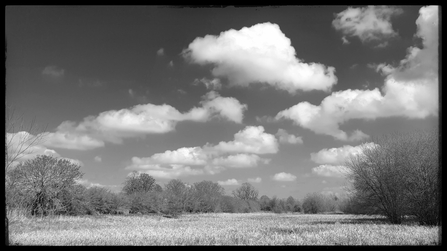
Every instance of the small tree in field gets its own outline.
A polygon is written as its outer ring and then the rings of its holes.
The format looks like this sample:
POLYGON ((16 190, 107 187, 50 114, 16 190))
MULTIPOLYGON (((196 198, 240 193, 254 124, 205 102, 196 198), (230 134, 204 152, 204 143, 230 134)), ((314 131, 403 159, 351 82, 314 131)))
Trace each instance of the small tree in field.
POLYGON ((31 199, 32 214, 47 214, 59 210, 62 205, 61 201, 59 197, 62 191, 69 189, 75 184, 75 180, 82 178, 83 174, 79 171, 81 166, 65 159, 59 159, 45 155, 40 155, 33 159, 19 164, 11 171, 17 188, 21 191, 21 194, 31 199))

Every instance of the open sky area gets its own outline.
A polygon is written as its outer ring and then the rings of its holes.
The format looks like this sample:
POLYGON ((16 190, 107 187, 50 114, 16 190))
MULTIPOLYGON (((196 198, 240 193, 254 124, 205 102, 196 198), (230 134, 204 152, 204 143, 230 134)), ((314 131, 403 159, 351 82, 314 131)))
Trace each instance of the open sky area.
POLYGON ((34 147, 21 160, 31 159, 38 154, 48 154, 80 163, 84 177, 79 182, 87 186, 102 186, 119 192, 128 174, 134 171, 149 173, 162 186, 172 179, 179 179, 190 184, 205 180, 219 182, 229 194, 245 181, 258 189, 260 195, 302 198, 310 192, 341 193, 346 185, 344 161, 375 135, 432 128, 439 123, 438 36, 438 6, 286 6, 206 8, 155 6, 5 6, 6 57, 6 101, 29 123, 34 117, 38 125, 46 130, 35 132, 8 132, 7 138, 19 133, 24 137, 33 137, 44 132, 44 140, 34 147))

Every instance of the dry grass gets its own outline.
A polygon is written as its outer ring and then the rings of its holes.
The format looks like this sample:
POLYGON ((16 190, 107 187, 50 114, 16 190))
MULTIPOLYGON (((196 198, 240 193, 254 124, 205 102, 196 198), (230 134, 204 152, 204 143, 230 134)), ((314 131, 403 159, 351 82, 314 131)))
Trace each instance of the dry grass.
POLYGON ((63 217, 32 219, 23 218, 12 220, 10 224, 10 242, 20 245, 436 245, 440 243, 440 239, 438 235, 439 228, 410 225, 390 225, 385 223, 382 218, 367 216, 339 215, 303 215, 258 213, 242 214, 230 214, 221 213, 215 214, 182 215, 177 219, 170 219, 157 216, 129 216, 63 217))

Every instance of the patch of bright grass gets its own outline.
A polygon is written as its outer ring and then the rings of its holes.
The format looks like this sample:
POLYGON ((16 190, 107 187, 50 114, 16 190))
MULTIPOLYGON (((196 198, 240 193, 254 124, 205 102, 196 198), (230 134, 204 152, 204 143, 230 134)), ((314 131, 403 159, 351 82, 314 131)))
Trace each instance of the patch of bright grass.
POLYGON ((435 245, 439 244, 438 227, 429 227, 409 225, 395 225, 385 224, 383 218, 371 216, 335 215, 272 214, 266 213, 232 214, 219 213, 221 214, 201 214, 183 215, 176 219, 170 219, 157 216, 104 216, 62 217, 18 220, 10 224, 10 242, 22 245, 435 245))

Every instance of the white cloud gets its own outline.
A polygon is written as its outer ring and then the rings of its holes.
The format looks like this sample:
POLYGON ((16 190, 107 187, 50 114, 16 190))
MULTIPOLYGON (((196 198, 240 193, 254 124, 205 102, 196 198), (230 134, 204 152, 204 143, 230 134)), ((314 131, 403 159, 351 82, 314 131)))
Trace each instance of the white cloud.
POLYGON ((263 180, 259 177, 255 177, 257 178, 248 178, 247 180, 248 182, 257 183, 261 183, 262 181, 263 180))
POLYGON ((343 35, 342 40, 343 44, 350 44, 349 40, 346 40, 348 39, 344 36, 343 35))
POLYGON ((102 158, 99 156, 95 156, 94 159, 95 162, 102 162, 102 158))
POLYGON ((248 109, 246 104, 242 104, 236 99, 232 97, 221 97, 218 93, 214 91, 210 91, 205 95, 203 96, 204 100, 201 103, 205 109, 213 113, 219 114, 220 116, 236 123, 242 123, 243 117, 243 112, 248 109))
POLYGON ((159 56, 163 56, 164 54, 164 48, 159 48, 161 49, 157 50, 157 55, 159 56))
POLYGON ((348 161, 351 156, 359 154, 362 152, 362 148, 367 147, 371 147, 375 145, 374 143, 370 142, 355 146, 346 145, 338 148, 331 148, 329 149, 325 148, 316 153, 311 153, 311 160, 318 164, 343 165, 348 161))
POLYGON ((193 83, 193 85, 204 84, 207 89, 210 90, 220 90, 222 87, 221 81, 217 78, 210 79, 204 78, 200 79, 195 79, 193 83))
POLYGON ((43 141, 42 145, 49 147, 76 150, 89 150, 104 146, 104 142, 100 140, 95 139, 87 135, 80 135, 75 133, 65 132, 59 132, 51 133, 48 132, 44 133, 43 141))
POLYGON ((280 128, 277 133, 276 135, 278 136, 279 140, 279 142, 283 143, 294 144, 302 144, 303 142, 302 138, 288 133, 287 132, 286 130, 280 128))
POLYGON ((154 178, 171 179, 188 176, 195 175, 200 175, 204 173, 204 171, 200 169, 194 169, 188 166, 174 164, 168 165, 163 166, 159 164, 153 164, 152 160, 148 158, 144 158, 132 157, 131 161, 133 162, 128 166, 124 169, 133 170, 138 170, 142 173, 146 173, 154 177, 154 178))
POLYGON ((226 157, 224 157, 214 158, 212 162, 213 165, 230 167, 233 168, 240 168, 255 167, 257 166, 259 162, 266 164, 271 160, 261 158, 257 155, 253 154, 237 154, 235 155, 230 155, 226 157))
POLYGON ((291 45, 291 41, 283 34, 278 25, 266 22, 258 24, 238 30, 231 29, 225 32, 221 32, 219 36, 207 35, 204 37, 197 37, 183 52, 183 56, 192 62, 203 65, 208 64, 213 64, 214 66, 212 73, 214 77, 226 77, 229 81, 230 85, 247 86, 251 84, 267 84, 286 91, 290 93, 295 93, 299 90, 307 91, 314 90, 330 91, 332 87, 338 81, 334 74, 336 68, 317 63, 305 63, 296 57, 295 49, 291 45))
POLYGON ((25 131, 21 131, 16 133, 6 133, 6 142, 8 157, 12 161, 11 165, 14 166, 20 162, 35 158, 38 155, 49 155, 55 157, 61 157, 55 150, 49 149, 42 145, 43 140, 38 140, 42 137, 39 135, 35 136, 25 131), (12 158, 15 158, 14 162, 12 158))
POLYGON ((346 176, 349 172, 349 170, 347 167, 339 165, 336 166, 332 165, 321 165, 317 167, 312 168, 312 172, 320 176, 331 177, 337 177, 342 178, 346 176))
POLYGON ((171 60, 168 65, 171 67, 174 67, 174 64, 172 60, 171 60))
POLYGON ((277 181, 294 181, 296 178, 296 176, 289 173, 281 172, 282 173, 278 173, 273 176, 273 179, 277 181))
POLYGON ((218 184, 221 185, 227 185, 231 186, 235 185, 239 185, 239 182, 235 179, 229 179, 226 181, 218 181, 218 184))
MULTIPOLYGON (((217 93, 212 91, 203 96, 202 107, 193 107, 188 112, 182 113, 175 108, 167 104, 159 105, 149 104, 140 104, 127 109, 105 111, 96 116, 88 116, 81 122, 77 124, 75 122, 65 121, 58 128, 58 132, 49 134, 53 146, 64 147, 64 142, 70 141, 64 148, 73 149, 77 149, 76 144, 86 143, 85 147, 80 145, 79 149, 91 147, 91 148, 103 146, 103 140, 118 144, 122 142, 122 138, 139 137, 149 134, 166 133, 174 130, 177 123, 181 121, 188 121, 205 122, 214 117, 220 117, 236 123, 241 123, 243 118, 243 113, 246 109, 246 105, 240 103, 237 99, 230 97, 222 97, 217 93)), ((134 91, 130 89, 129 94, 131 97, 135 95, 134 91)))
POLYGON ((76 183, 84 186, 88 188, 95 187, 104 187, 106 186, 98 183, 95 183, 88 181, 90 180, 84 179, 79 179, 74 181, 76 182, 76 183))
POLYGON ((61 69, 56 66, 46 66, 42 72, 43 75, 50 76, 56 78, 63 77, 65 72, 65 70, 63 69, 61 69))
MULTIPOLYGON (((399 35, 393 29, 390 20, 392 16, 401 14, 403 12, 401 8, 382 6, 370 6, 366 7, 354 8, 350 7, 343 11, 337 14, 332 23, 333 27, 337 30, 340 30, 344 35, 342 38, 344 44, 346 40, 346 36, 357 37, 363 42, 380 41, 394 37, 399 35)), ((382 47, 388 45, 381 42, 382 47)))
POLYGON ((168 150, 163 153, 158 153, 153 155, 149 158, 143 158, 148 162, 156 164, 172 164, 195 165, 206 165, 207 161, 207 156, 200 147, 183 147, 173 151, 168 150))
POLYGON ((249 153, 261 154, 276 153, 278 152, 278 143, 274 135, 270 134, 264 132, 264 126, 246 126, 245 128, 234 135, 234 140, 228 142, 220 141, 218 145, 212 146, 206 145, 205 149, 209 151, 227 152, 230 153, 234 152, 249 153))

